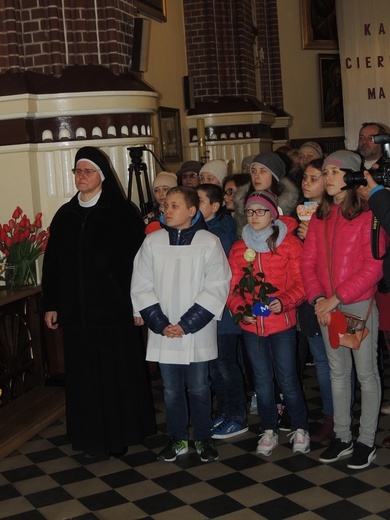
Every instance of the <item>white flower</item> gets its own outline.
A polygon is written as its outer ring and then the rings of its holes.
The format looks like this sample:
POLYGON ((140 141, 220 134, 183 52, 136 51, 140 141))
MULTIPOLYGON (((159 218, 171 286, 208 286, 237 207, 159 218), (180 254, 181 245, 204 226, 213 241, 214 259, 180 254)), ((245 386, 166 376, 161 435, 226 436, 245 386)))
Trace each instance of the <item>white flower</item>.
POLYGON ((254 261, 256 257, 256 253, 253 249, 249 248, 245 251, 244 255, 244 259, 248 262, 252 262, 254 261))

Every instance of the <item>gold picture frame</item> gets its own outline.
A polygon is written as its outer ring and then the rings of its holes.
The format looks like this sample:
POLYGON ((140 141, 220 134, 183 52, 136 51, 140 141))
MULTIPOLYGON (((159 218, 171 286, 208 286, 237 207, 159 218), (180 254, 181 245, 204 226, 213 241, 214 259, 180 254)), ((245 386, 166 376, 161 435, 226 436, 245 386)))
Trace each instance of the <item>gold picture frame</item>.
POLYGON ((301 23, 302 45, 303 49, 331 50, 338 49, 335 0, 331 0, 327 2, 320 2, 317 0, 300 0, 301 18, 301 23))
POLYGON ((183 155, 181 133, 180 111, 179 109, 164 107, 159 107, 158 113, 159 117, 160 136, 161 142, 161 150, 162 162, 183 162, 183 155))
POLYGON ((148 17, 156 20, 160 22, 167 22, 166 0, 136 0, 135 5, 139 13, 148 17))
POLYGON ((341 78, 341 71, 340 58, 338 54, 319 54, 320 94, 321 92, 321 121, 322 127, 340 127, 344 126, 343 102, 341 78))

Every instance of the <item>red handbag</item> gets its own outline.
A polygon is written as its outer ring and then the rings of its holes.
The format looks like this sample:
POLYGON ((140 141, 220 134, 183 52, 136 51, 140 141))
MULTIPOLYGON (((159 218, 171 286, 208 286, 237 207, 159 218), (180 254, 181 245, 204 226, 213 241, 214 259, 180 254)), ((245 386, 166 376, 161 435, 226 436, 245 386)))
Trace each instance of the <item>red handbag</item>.
MULTIPOLYGON (((359 350, 362 340, 368 335, 370 331, 366 326, 366 322, 371 312, 373 301, 373 296, 372 298, 365 319, 355 315, 338 310, 334 310, 331 314, 331 320, 328 329, 329 341, 332 348, 336 349, 341 346, 355 350, 359 350)), ((334 294, 334 290, 331 273, 329 245, 328 247, 327 219, 324 223, 326 253, 329 277, 332 291, 334 294)))

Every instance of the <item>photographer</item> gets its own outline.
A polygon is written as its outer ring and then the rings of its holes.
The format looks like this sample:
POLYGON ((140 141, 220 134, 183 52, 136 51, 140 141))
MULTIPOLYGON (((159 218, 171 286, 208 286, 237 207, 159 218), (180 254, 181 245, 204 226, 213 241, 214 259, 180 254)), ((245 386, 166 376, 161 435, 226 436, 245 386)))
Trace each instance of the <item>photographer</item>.
MULTIPOLYGON (((367 186, 369 190, 369 196, 368 203, 370 208, 388 235, 390 235, 390 191, 383 186, 376 183, 368 171, 364 171, 364 176, 367 182, 367 186)), ((384 336, 387 348, 390 352, 390 337, 389 324, 386 326, 384 322, 389 321, 389 305, 390 293, 383 294, 378 291, 377 298, 379 309, 383 308, 384 313, 380 313, 380 329, 384 331, 384 336)), ((389 254, 384 258, 383 269, 385 286, 390 287, 390 256, 389 254)), ((385 414, 390 414, 390 403, 385 403, 381 408, 381 412, 385 414)), ((383 446, 390 447, 390 435, 383 440, 383 446)))
POLYGON ((374 141, 373 137, 380 134, 382 135, 388 133, 382 124, 374 122, 367 123, 363 123, 358 136, 358 147, 356 151, 364 158, 364 165, 367 170, 375 164, 382 164, 383 160, 383 151, 381 145, 374 141))
MULTIPOLYGON (((367 185, 370 190, 368 202, 370 208, 388 235, 390 235, 390 192, 382 185, 378 185, 374 180, 368 171, 364 171, 364 176, 367 182, 367 185)), ((390 286, 390 255, 387 255, 384 260, 383 269, 385 281, 387 286, 390 286)))

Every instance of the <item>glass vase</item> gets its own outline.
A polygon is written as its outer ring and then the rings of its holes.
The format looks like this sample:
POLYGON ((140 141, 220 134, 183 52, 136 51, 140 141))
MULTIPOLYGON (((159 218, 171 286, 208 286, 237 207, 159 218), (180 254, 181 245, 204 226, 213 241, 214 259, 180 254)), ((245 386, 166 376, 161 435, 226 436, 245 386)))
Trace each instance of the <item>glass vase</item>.
POLYGON ((37 285, 36 266, 35 261, 22 260, 21 262, 11 264, 7 264, 5 268, 5 284, 7 290, 13 290, 31 287, 35 287, 37 285))

